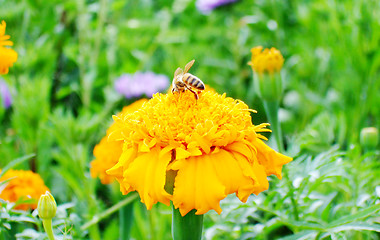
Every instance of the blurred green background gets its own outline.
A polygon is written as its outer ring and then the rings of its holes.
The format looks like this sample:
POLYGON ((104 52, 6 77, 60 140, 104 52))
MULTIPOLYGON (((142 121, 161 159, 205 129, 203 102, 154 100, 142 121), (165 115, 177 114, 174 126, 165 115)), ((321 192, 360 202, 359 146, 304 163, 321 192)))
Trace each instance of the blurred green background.
MULTIPOLYGON (((12 108, 0 110, 0 167, 28 154, 36 154, 16 167, 22 169, 32 169, 40 174, 61 207, 55 223, 57 234, 66 239, 119 239, 119 219, 117 211, 86 229, 81 227, 124 198, 118 191, 118 185, 101 185, 99 180, 90 178, 89 169, 94 145, 100 141, 112 120, 111 116, 137 99, 126 99, 114 90, 114 82, 121 74, 142 71, 151 71, 171 77, 178 66, 183 67, 190 59, 196 59, 192 72, 217 91, 242 100, 259 113, 253 115, 253 123, 267 122, 260 99, 253 92, 252 70, 247 64, 251 57, 250 50, 253 46, 275 47, 281 51, 285 59, 283 70, 284 96, 281 103, 280 116, 287 153, 296 159, 287 166, 290 183, 271 178, 271 188, 257 197, 252 196, 245 205, 232 196, 222 202, 222 215, 211 212, 205 215, 204 239, 380 239, 379 199, 380 195, 380 154, 378 145, 370 151, 360 144, 359 135, 362 128, 372 126, 379 128, 380 114, 380 6, 379 0, 259 0, 255 1, 241 0, 215 9, 209 14, 201 14, 192 0, 140 0, 102 0, 98 1, 72 0, 61 1, 25 0, 0 0, 0 19, 7 22, 6 33, 10 35, 19 59, 7 75, 2 76, 10 87, 13 99, 12 108), (296 201, 296 207, 290 201, 296 201)), ((136 200, 130 235, 132 239, 170 239, 171 212, 169 207, 157 205, 149 212, 136 200)), ((7 239, 43 239, 43 230, 35 213, 17 212, 3 208, 0 226, 1 235, 7 239)))

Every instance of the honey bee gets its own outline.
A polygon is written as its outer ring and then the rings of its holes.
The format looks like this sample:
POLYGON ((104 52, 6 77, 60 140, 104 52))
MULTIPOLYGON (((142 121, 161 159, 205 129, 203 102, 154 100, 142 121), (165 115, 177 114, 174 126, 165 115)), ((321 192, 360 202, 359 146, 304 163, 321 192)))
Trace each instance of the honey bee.
POLYGON ((192 89, 196 89, 198 91, 202 91, 206 88, 205 87, 204 83, 197 77, 189 73, 188 72, 190 68, 191 68, 195 61, 194 59, 185 65, 184 72, 181 68, 177 68, 174 74, 174 76, 172 84, 172 93, 177 92, 188 90, 192 92, 194 94, 196 101, 199 97, 197 92, 192 89))

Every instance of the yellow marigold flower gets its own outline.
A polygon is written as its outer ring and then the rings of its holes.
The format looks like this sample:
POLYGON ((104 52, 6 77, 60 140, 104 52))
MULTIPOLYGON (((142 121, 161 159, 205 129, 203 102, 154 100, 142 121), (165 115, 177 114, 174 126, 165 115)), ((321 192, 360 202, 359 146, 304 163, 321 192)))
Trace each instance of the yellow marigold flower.
POLYGON ((280 51, 273 47, 270 49, 267 48, 263 50, 263 46, 258 46, 251 49, 252 57, 251 61, 248 63, 252 68, 255 72, 260 73, 260 74, 266 72, 270 73, 279 72, 281 69, 283 65, 284 61, 284 59, 280 51))
POLYGON ((2 21, 0 25, 0 74, 7 74, 9 69, 17 59, 17 54, 14 50, 4 46, 13 46, 13 42, 9 40, 10 36, 9 35, 5 35, 5 31, 6 25, 5 21, 2 21))
MULTIPOLYGON (((120 156, 122 152, 123 141, 108 141, 108 137, 110 133, 118 128, 114 122, 107 131, 106 136, 101 139, 100 143, 96 145, 93 151, 95 158, 90 164, 91 165, 90 172, 93 178, 99 177, 103 184, 108 184, 113 182, 115 178, 105 172, 112 167, 117 163, 120 156)), ((133 112, 139 109, 148 99, 141 99, 129 105, 124 107, 119 115, 128 113, 133 112)))
POLYGON ((216 212, 221 213, 219 202, 229 194, 235 193, 240 200, 245 202, 251 193, 257 194, 269 188, 267 176, 274 174, 281 179, 281 167, 292 159, 276 152, 270 148, 261 140, 266 138, 259 132, 270 132, 265 128, 268 124, 253 125, 251 121, 250 110, 246 104, 242 102, 211 91, 201 92, 199 100, 195 100, 194 96, 189 90, 179 94, 156 94, 136 112, 114 116, 116 130, 110 134, 110 139, 124 141, 123 151, 117 164, 107 172, 118 180, 122 193, 126 194, 132 191, 138 191, 142 202, 150 209, 154 203, 160 202, 169 205, 171 199, 175 207, 179 209, 183 217, 192 209, 197 209, 196 214, 203 214, 214 208, 216 212), (164 190, 168 171, 176 171, 173 194, 170 194, 164 190))
POLYGON ((9 170, 0 178, 0 182, 10 179, 6 184, 5 182, 5 188, 1 191, 0 195, 0 199, 6 200, 10 202, 16 202, 20 200, 24 200, 31 199, 35 202, 32 203, 16 205, 15 209, 19 209, 24 210, 33 209, 37 208, 37 203, 40 197, 44 193, 49 190, 45 185, 42 179, 39 174, 33 172, 28 170, 9 170))

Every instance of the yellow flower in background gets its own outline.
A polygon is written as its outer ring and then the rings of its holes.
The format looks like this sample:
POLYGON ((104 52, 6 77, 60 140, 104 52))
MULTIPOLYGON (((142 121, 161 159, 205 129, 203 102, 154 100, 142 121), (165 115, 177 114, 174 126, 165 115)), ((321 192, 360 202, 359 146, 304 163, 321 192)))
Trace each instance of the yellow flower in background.
POLYGON ((179 94, 156 94, 138 110, 132 113, 122 114, 114 116, 115 124, 115 129, 108 138, 119 141, 124 141, 123 151, 117 164, 107 172, 118 180, 122 193, 126 194, 132 191, 137 191, 149 210, 155 203, 160 202, 168 205, 172 199, 175 208, 179 208, 182 217, 193 209, 197 210, 196 214, 203 214, 212 209, 221 214, 219 202, 229 194, 235 193, 240 200, 245 202, 252 193, 257 194, 267 189, 269 185, 266 177, 273 174, 280 178, 282 166, 293 159, 276 152, 270 148, 262 141, 265 137, 259 132, 270 132, 265 128, 268 124, 253 125, 251 121, 251 111, 244 102, 209 91, 201 92, 199 100, 195 100, 194 96, 189 90, 179 94), (175 172, 173 195, 164 190, 167 180, 167 174, 170 170, 175 172))
POLYGON ((14 50, 7 47, 5 46, 13 46, 13 42, 9 40, 10 36, 9 35, 5 35, 5 31, 6 25, 5 21, 2 21, 0 25, 0 74, 7 74, 9 69, 17 59, 17 54, 14 50))
MULTIPOLYGON (((106 136, 101 139, 100 143, 96 145, 93 151, 95 158, 90 164, 90 173, 93 178, 99 177, 102 184, 108 184, 113 182, 115 178, 105 172, 112 167, 117 163, 120 156, 122 152, 123 141, 108 141, 108 137, 111 132, 117 130, 117 126, 114 122, 107 131, 106 136)), ((126 114, 138 110, 148 99, 141 99, 127 106, 125 106, 120 114, 126 114)))
POLYGON ((273 47, 269 49, 267 48, 263 50, 263 46, 258 46, 251 49, 252 56, 251 60, 248 64, 251 66, 254 71, 260 74, 265 72, 270 73, 279 72, 281 69, 283 65, 284 61, 284 59, 280 51, 273 47))
POLYGON ((0 182, 10 179, 5 185, 1 185, 1 187, 5 187, 0 193, 0 199, 2 199, 10 202, 14 202, 31 199, 34 203, 20 204, 16 205, 15 209, 19 209, 24 210, 33 209, 37 208, 37 203, 40 197, 44 193, 49 190, 45 185, 42 179, 39 174, 33 172, 28 170, 9 170, 0 178, 0 182))

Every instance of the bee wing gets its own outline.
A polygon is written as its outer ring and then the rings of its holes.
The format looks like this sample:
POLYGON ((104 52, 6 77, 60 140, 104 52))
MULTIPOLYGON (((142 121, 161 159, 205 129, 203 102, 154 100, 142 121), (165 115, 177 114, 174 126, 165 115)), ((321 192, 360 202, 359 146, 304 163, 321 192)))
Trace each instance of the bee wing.
POLYGON ((194 63, 196 61, 194 59, 192 60, 188 63, 186 65, 184 69, 184 73, 187 73, 194 63))
POLYGON ((183 70, 181 68, 177 68, 174 74, 174 78, 179 75, 183 73, 183 70))

